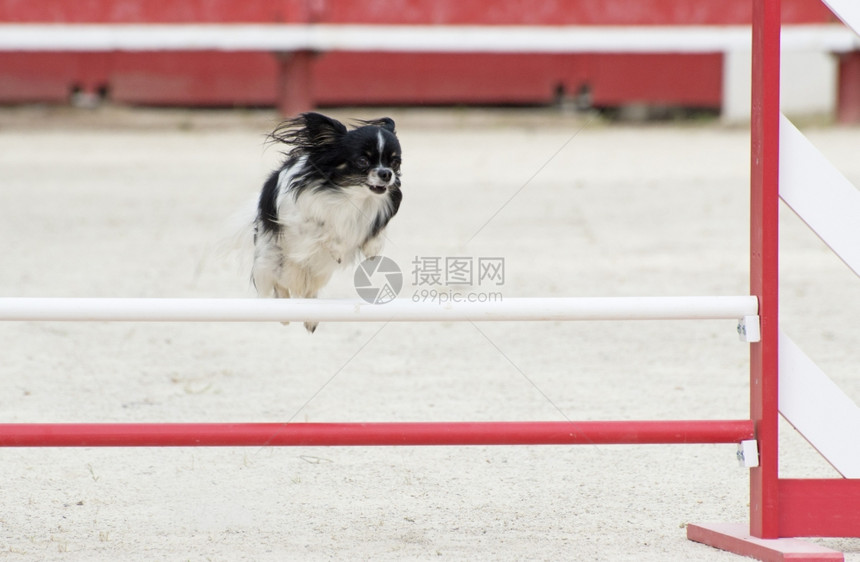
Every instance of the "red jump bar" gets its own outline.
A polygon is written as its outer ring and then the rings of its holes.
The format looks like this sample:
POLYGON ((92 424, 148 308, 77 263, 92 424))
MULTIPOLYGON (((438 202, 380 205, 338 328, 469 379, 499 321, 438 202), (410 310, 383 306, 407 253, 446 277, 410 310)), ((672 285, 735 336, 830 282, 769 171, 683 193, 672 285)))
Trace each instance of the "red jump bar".
POLYGON ((637 444, 734 443, 754 438, 754 426, 751 420, 712 420, 704 421, 489 422, 334 423, 184 423, 80 424, 76 423, 44 424, 0 424, 0 447, 82 447, 249 446, 350 446, 507 445, 637 444))

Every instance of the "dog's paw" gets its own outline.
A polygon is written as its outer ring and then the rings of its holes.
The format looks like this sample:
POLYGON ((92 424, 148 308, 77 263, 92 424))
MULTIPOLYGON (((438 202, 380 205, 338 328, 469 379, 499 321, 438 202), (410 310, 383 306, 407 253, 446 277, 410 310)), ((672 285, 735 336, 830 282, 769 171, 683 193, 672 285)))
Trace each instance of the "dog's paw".
POLYGON ((384 240, 381 236, 377 236, 377 237, 369 240, 364 243, 361 248, 362 254, 367 258, 371 258, 379 256, 384 246, 384 240))
POLYGON ((307 330, 309 334, 313 334, 317 328, 319 323, 317 322, 305 322, 304 325, 305 329, 307 330))

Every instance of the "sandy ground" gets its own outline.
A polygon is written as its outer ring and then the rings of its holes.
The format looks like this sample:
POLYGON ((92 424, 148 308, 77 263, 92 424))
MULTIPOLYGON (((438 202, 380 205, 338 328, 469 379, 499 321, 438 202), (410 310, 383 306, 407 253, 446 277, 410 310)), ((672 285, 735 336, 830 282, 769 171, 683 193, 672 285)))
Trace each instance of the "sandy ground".
MULTIPOLYGON (((0 451, 0 560, 357 560, 441 559, 552 560, 732 560, 736 557, 685 540, 685 523, 747 520, 748 472, 737 466, 734 445, 689 446, 452 447, 418 448, 8 449, 0 451)), ((325 324, 311 337, 297 324, 0 324, 0 422, 557 420, 745 418, 748 414, 748 347, 738 341, 732 321, 583 323, 455 324, 325 324)), ((399 262, 407 280, 401 298, 425 289, 412 281, 414 258, 505 257, 503 296, 728 295, 747 294, 748 132, 715 124, 623 126, 545 111, 399 111, 394 111, 404 149, 404 205, 391 225, 385 254, 399 262)), ((21 109, 0 111, 0 294, 7 296, 251 296, 246 270, 214 251, 228 217, 253 195, 279 155, 261 142, 275 114, 107 110, 95 113, 21 109)), ((855 400, 859 400, 860 282, 786 209, 782 219, 782 326, 855 400)), ((853 182, 860 186, 860 129, 831 127, 806 130, 810 137, 853 182)), ((833 477, 834 471, 786 425, 782 434, 783 475, 833 477)), ((351 270, 343 270, 324 295, 354 298, 351 270)), ((818 540, 847 551, 846 560, 860 561, 860 540, 818 540)), ((336 116, 374 117, 363 109, 336 116)))

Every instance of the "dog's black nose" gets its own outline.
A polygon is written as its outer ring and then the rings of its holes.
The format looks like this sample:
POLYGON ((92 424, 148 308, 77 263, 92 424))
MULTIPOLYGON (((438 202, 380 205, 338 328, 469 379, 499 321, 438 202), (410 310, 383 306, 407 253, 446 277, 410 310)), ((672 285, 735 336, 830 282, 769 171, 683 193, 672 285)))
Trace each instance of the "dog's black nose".
POLYGON ((377 171, 377 176, 383 181, 388 183, 391 179, 392 175, 392 171, 387 168, 378 168, 377 171))

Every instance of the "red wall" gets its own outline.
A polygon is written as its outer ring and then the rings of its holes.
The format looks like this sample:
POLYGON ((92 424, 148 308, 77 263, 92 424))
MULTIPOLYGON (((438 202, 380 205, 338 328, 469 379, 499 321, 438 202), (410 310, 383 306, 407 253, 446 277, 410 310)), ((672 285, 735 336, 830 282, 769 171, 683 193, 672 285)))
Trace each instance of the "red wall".
MULTIPOLYGON (((187 0, 180 2, 169 0, 0 0, 0 22, 97 22, 120 23, 153 22, 167 23, 216 22, 296 22, 307 21, 333 23, 466 24, 593 25, 734 24, 749 23, 751 15, 751 0, 187 0)), ((782 0, 784 23, 834 21, 829 11, 817 0, 782 0)))
MULTIPOLYGON (((315 97, 323 104, 545 103, 552 100, 559 88, 571 94, 587 85, 596 105, 618 105, 634 102, 720 107, 722 70, 720 55, 516 55, 329 53, 318 56, 314 70, 315 97)), ((323 23, 594 25, 741 24, 750 21, 750 0, 464 0, 189 0, 178 2, 171 0, 0 0, 0 22, 165 23, 318 22, 323 23)), ((65 101, 75 87, 87 91, 106 90, 112 101, 162 105, 274 105, 277 63, 271 53, 191 53, 5 53, 0 56, 0 102, 65 101)), ((834 18, 817 0, 782 0, 785 23, 828 22, 834 18)))

